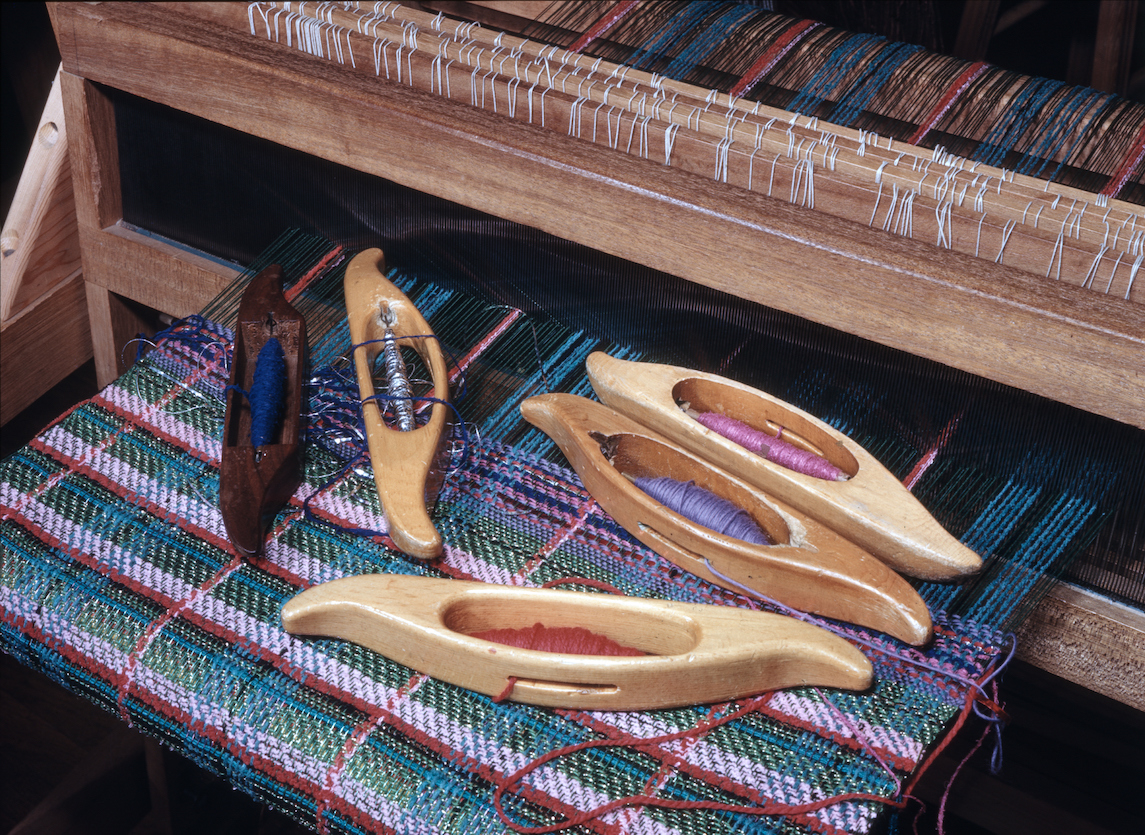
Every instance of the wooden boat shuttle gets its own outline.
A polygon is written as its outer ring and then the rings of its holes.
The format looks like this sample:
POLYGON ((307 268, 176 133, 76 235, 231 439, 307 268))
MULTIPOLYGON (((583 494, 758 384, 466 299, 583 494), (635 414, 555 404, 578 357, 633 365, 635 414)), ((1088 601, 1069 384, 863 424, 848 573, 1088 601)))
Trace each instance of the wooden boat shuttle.
POLYGON ((547 394, 527 399, 521 406, 523 416, 555 440, 600 506, 637 539, 680 567, 721 587, 778 601, 793 608, 880 630, 915 646, 927 642, 933 625, 925 603, 904 579, 864 549, 786 503, 768 495, 688 451, 671 444, 655 432, 599 403, 569 394, 547 394), (667 508, 632 482, 635 478, 663 476, 698 486, 746 511, 767 536, 772 545, 756 545, 718 532, 667 508))
POLYGON ((788 617, 730 607, 691 604, 570 591, 500 586, 473 582, 398 575, 367 575, 340 579, 305 590, 284 604, 282 622, 290 633, 341 638, 358 643, 425 674, 485 694, 548 707, 599 710, 653 709, 722 701, 779 688, 807 685, 862 690, 870 685, 873 673, 869 660, 856 648, 833 633, 788 617), (578 655, 512 647, 472 636, 495 628, 526 628, 538 622, 551 626, 587 626, 617 643, 648 653, 641 656, 578 655))

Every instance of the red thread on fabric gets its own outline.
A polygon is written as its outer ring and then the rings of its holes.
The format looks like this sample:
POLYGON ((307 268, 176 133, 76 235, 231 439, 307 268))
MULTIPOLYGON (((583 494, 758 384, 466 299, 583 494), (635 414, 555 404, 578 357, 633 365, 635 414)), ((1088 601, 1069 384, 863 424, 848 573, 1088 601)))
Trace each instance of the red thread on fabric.
POLYGON ((972 689, 967 692, 964 705, 951 729, 920 765, 903 788, 903 795, 910 795, 923 775, 933 764, 945 749, 949 746, 963 726, 971 713, 976 694, 976 690, 972 689))
POLYGON ((518 678, 514 676, 510 676, 507 680, 506 686, 497 696, 493 697, 492 701, 499 704, 509 699, 514 688, 518 678))
POLYGON ((959 763, 948 780, 941 797, 937 821, 938 835, 945 833, 944 821, 947 803, 954 784, 962 769, 977 752, 991 731, 989 724, 984 730, 970 750, 959 763))
POLYGON ((631 11, 639 5, 638 0, 622 0, 615 4, 611 10, 601 17, 576 41, 568 48, 568 52, 579 53, 595 40, 603 35, 631 11))
POLYGON ((542 584, 541 588, 553 588, 566 585, 581 585, 605 591, 621 596, 627 596, 621 589, 605 581, 579 577, 563 577, 550 580, 542 584))
POLYGON ((762 77, 800 40, 811 31, 824 24, 811 20, 804 20, 795 24, 780 36, 754 63, 730 91, 729 96, 741 97, 747 94, 762 77))
POLYGON ((191 608, 200 597, 208 593, 243 564, 242 558, 236 555, 231 561, 222 567, 213 575, 193 590, 184 598, 150 623, 133 647, 121 672, 121 682, 117 696, 117 707, 121 717, 130 727, 134 727, 130 715, 126 708, 126 700, 131 690, 135 669, 142 655, 158 633, 170 622, 187 609, 191 608))
POLYGON ((901 791, 901 781, 892 768, 869 742, 856 724, 817 687, 813 687, 814 692, 819 696, 823 703, 829 706, 851 733, 855 741, 859 743, 861 749, 875 760, 888 774, 896 785, 896 791, 901 791))
POLYGON ((516 579, 522 580, 527 576, 551 554, 555 551, 580 528, 596 506, 595 499, 586 494, 586 498, 577 509, 575 517, 566 517, 567 523, 556 531, 553 535, 514 575, 516 579))
POLYGON ((423 674, 416 674, 397 690, 392 698, 381 708, 372 708, 365 719, 357 725, 351 735, 347 737, 337 755, 327 770, 322 788, 316 795, 316 827, 318 832, 324 835, 329 831, 325 819, 326 812, 336 797, 335 788, 338 778, 357 749, 369 736, 378 725, 382 724, 398 702, 406 699, 429 679, 423 674))
POLYGON ((518 309, 513 309, 490 331, 479 342, 475 344, 465 356, 458 360, 455 366, 449 373, 449 382, 453 384, 475 359, 479 356, 522 315, 522 311, 518 309))
POLYGON ((950 86, 944 95, 921 123, 915 133, 907 140, 908 144, 915 145, 919 144, 922 140, 974 80, 986 70, 989 65, 983 62, 976 62, 965 69, 950 86))
POLYGON ((1124 186, 1137 166, 1145 155, 1145 124, 1139 131, 1137 137, 1116 173, 1112 176, 1104 189, 1100 192, 1103 196, 1116 197, 1124 186))
POLYGON ((571 816, 561 823, 535 827, 524 826, 508 817, 501 802, 504 794, 518 784, 526 775, 557 758, 592 748, 609 747, 631 747, 644 748, 682 739, 690 739, 755 711, 757 698, 724 715, 690 729, 648 738, 642 738, 624 734, 614 738, 583 742, 552 751, 537 758, 498 782, 493 797, 494 808, 502 822, 512 830, 523 835, 545 835, 578 826, 616 810, 630 806, 665 808, 680 811, 698 810, 723 811, 752 815, 800 815, 848 801, 866 801, 877 802, 899 808, 905 805, 902 801, 861 792, 847 793, 804 803, 788 804, 768 801, 754 806, 706 801, 680 801, 641 795, 620 798, 571 816))

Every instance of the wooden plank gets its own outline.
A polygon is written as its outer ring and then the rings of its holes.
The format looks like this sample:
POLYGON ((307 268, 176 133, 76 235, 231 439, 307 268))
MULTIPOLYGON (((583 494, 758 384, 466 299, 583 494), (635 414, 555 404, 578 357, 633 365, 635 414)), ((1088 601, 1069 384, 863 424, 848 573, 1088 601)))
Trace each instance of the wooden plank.
POLYGON ((1054 674, 1145 712, 1145 613, 1070 584, 1059 583, 1023 624, 1018 634, 1018 657, 1054 674))
POLYGON ((71 131, 71 140, 68 145, 73 174, 77 219, 80 227, 89 229, 102 228, 114 224, 122 218, 119 177, 119 165, 114 114, 110 100, 97 88, 71 73, 61 72, 60 82, 66 123, 71 131))
POLYGON ((59 5, 52 11, 68 71, 233 127, 733 294, 1139 426, 1145 426, 1145 314, 1139 306, 1034 278, 1012 269, 932 247, 755 194, 745 193, 603 148, 572 142, 415 90, 350 73, 337 65, 197 19, 161 12, 147 4, 59 5))
POLYGON ((231 282, 240 271, 238 267, 220 262, 136 231, 125 225, 118 223, 104 229, 94 230, 81 228, 81 241, 85 255, 85 278, 89 282, 136 301, 150 308, 178 318, 198 312, 231 282))
POLYGON ((40 298, 65 283, 80 267, 80 253, 67 148, 67 139, 59 78, 57 73, 3 227, 2 262, 0 269, 0 321, 7 321, 40 298))
MULTIPOLYGON (((374 76, 380 66, 397 78, 397 45, 407 38, 404 22, 420 27, 422 47, 403 53, 401 83, 430 93, 447 94, 502 116, 534 124, 642 157, 665 148, 664 163, 736 187, 780 195, 828 214, 1006 264, 1046 279, 1060 280, 1118 297, 1145 303, 1145 284, 1134 281, 1129 235, 1110 235, 1111 230, 1131 227, 1133 206, 1115 199, 1100 207, 1096 195, 974 162, 971 171, 955 158, 936 160, 933 151, 900 142, 893 150, 854 130, 826 123, 812 125, 781 109, 762 107, 758 113, 743 99, 712 108, 709 90, 608 63, 562 53, 555 73, 541 72, 542 45, 509 37, 498 47, 499 35, 476 28, 457 39, 428 12, 394 4, 387 8, 398 17, 382 23, 361 8, 314 10, 291 25, 304 28, 318 26, 333 39, 362 55, 370 39, 356 32, 363 28, 390 44, 395 54, 355 63, 357 75, 374 76), (523 56, 510 64, 496 55, 520 47, 523 56), (625 69, 623 85, 616 80, 615 71, 625 69), (672 106, 655 105, 666 95, 672 106), (575 65, 575 76, 561 71, 575 65)), ((241 33, 249 28, 249 17, 235 6, 195 3, 178 8, 241 33)), ((255 16, 258 33, 270 37, 277 15, 267 8, 265 23, 255 16)), ((491 11, 463 3, 462 15, 479 11, 483 20, 491 11)), ((927 84, 925 71, 914 83, 927 84)))
POLYGON ((1090 86, 1095 89, 1124 95, 1127 90, 1130 70, 1133 65, 1133 54, 1135 39, 1140 34, 1136 24, 1139 5, 1138 0, 1103 0, 1098 5, 1098 19, 1095 40, 1093 64, 1090 86))
POLYGON ((43 296, 16 316, 0 325, 0 388, 4 391, 0 401, 0 425, 5 424, 93 356, 82 274, 76 271, 50 294, 43 296))
POLYGON ((149 336, 153 330, 147 318, 140 315, 138 310, 127 301, 97 284, 85 281, 85 288, 94 353, 97 386, 102 388, 113 382, 132 365, 133 352, 126 351, 129 342, 138 335, 149 336))

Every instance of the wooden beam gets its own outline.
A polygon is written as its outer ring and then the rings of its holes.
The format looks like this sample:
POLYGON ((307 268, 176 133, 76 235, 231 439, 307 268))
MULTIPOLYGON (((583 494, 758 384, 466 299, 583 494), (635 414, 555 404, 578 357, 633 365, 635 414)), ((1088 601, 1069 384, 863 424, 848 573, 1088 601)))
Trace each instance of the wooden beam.
POLYGON ((141 4, 59 4, 53 12, 66 70, 87 78, 360 170, 870 339, 1139 426, 1145 426, 1145 369, 1138 360, 1145 350, 1145 314, 1139 306, 886 233, 754 193, 721 187, 713 181, 508 120, 428 93, 351 72, 347 68, 193 17, 141 4), (164 73, 150 69, 161 57, 164 73))
POLYGON ((43 296, 66 282, 80 267, 80 251, 67 146, 67 136, 59 78, 57 73, 39 123, 33 144, 26 159, 15 194, 3 227, 2 262, 0 269, 0 322, 9 320, 43 296))
POLYGON ((1024 622, 1018 634, 1018 657, 1054 674, 1145 712, 1145 613, 1138 609, 1112 601, 1097 594, 1066 583, 1059 583, 1024 622))

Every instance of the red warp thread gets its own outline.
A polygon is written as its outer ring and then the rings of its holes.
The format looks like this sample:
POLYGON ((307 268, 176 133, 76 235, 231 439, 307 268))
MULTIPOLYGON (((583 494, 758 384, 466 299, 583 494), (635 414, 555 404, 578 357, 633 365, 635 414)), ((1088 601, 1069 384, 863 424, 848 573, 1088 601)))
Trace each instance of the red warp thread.
POLYGON ((343 248, 340 244, 332 250, 305 275, 283 293, 286 302, 291 302, 309 286, 311 282, 342 254, 343 248))
POLYGON ((579 577, 562 577, 549 580, 542 584, 541 588, 553 588, 565 585, 582 585, 608 592, 621 596, 627 596, 624 591, 616 586, 605 581, 579 577))
POLYGON ((582 51, 591 43, 603 35, 639 4, 634 0, 621 0, 608 12, 599 19, 596 23, 567 49, 572 53, 578 53, 582 51))
POLYGON ((555 759, 587 749, 602 747, 648 747, 686 738, 694 738, 754 711, 761 700, 757 698, 723 716, 690 729, 648 738, 644 738, 623 734, 616 738, 593 740, 568 746, 544 754, 499 782, 493 796, 494 807, 501 821, 512 830, 523 835, 545 835, 577 826, 621 808, 634 806, 663 808, 681 811, 702 810, 732 812, 742 814, 768 816, 807 814, 842 802, 859 801, 877 802, 898 808, 906 806, 904 801, 861 792, 847 793, 799 804, 787 804, 769 801, 754 806, 706 801, 683 801, 637 795, 616 799, 592 809, 577 813, 560 823, 534 827, 523 826, 510 818, 504 810, 502 799, 505 792, 515 787, 526 775, 555 759))

